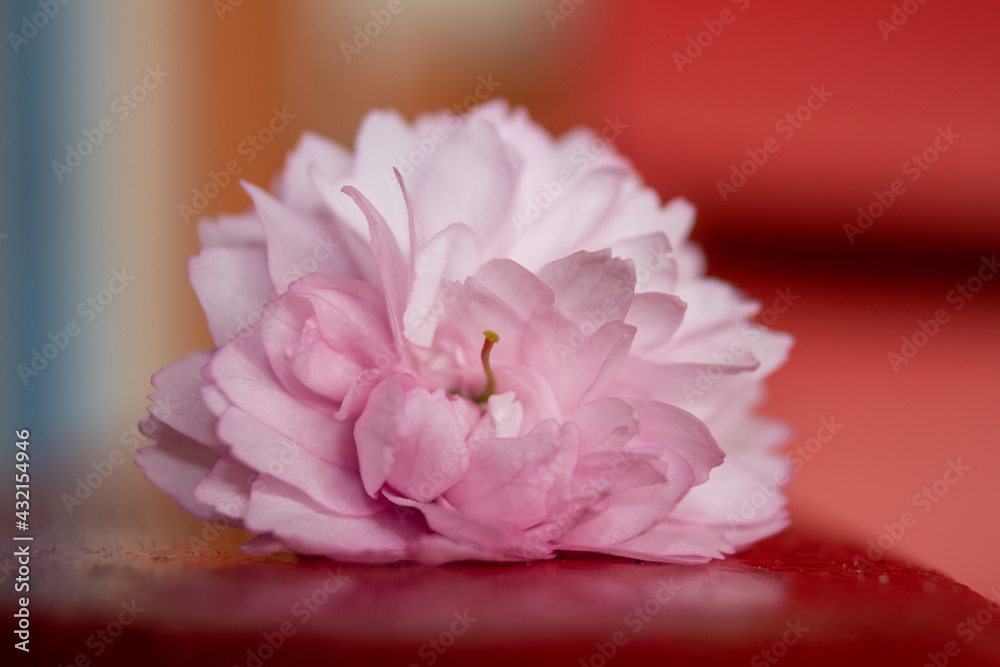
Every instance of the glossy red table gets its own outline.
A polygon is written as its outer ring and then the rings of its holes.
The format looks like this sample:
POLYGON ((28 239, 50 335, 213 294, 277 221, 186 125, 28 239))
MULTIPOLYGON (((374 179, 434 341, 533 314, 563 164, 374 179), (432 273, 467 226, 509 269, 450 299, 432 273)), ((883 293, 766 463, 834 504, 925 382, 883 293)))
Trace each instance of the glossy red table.
POLYGON ((460 564, 440 567, 353 565, 291 556, 247 557, 234 550, 125 550, 49 548, 32 555, 31 660, 17 664, 78 665, 327 665, 695 665, 891 665, 1000 664, 1000 600, 991 601, 938 574, 895 561, 863 562, 861 549, 793 530, 761 543, 744 554, 702 566, 674 566, 578 555, 530 564, 506 565, 460 564))

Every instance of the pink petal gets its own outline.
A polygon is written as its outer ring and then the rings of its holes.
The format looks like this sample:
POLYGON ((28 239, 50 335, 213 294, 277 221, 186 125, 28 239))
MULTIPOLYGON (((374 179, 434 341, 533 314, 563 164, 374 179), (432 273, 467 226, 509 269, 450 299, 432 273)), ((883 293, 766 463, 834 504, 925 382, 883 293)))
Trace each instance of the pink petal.
POLYGON ((280 294, 286 290, 289 284, 307 274, 317 271, 347 276, 353 274, 356 268, 351 258, 345 253, 335 226, 289 207, 259 188, 244 182, 243 187, 251 197, 267 234, 267 249, 268 269, 275 291, 280 294))
POLYGON ((642 534, 614 545, 602 546, 578 545, 570 543, 557 545, 560 550, 582 550, 650 561, 684 564, 704 563, 714 558, 720 559, 735 550, 733 546, 726 538, 722 529, 695 523, 688 523, 667 519, 642 534))
POLYGON ((271 315, 261 323, 261 335, 271 367, 284 386, 293 394, 308 402, 326 399, 339 405, 362 372, 394 357, 396 348, 393 342, 382 296, 378 290, 367 283, 331 274, 312 274, 293 284, 287 293, 276 301, 271 315))
MULTIPOLYGON (((520 233, 509 255, 511 259, 532 270, 537 270, 554 256, 558 257, 581 249, 586 238, 605 223, 613 210, 622 185, 628 175, 624 169, 617 167, 596 167, 575 178, 569 185, 563 186, 561 194, 555 199, 540 187, 531 201, 542 210, 535 220, 526 219, 531 208, 518 201, 519 208, 529 224, 520 223, 520 233), (546 207, 540 205, 549 201, 553 202, 546 207)), ((554 179, 556 185, 550 185, 550 189, 555 189, 560 184, 554 179)))
POLYGON ((201 397, 201 389, 207 385, 202 370, 212 357, 212 351, 201 351, 189 355, 160 369, 152 377, 152 385, 157 391, 148 397, 154 402, 147 408, 151 415, 182 434, 221 453, 222 448, 215 434, 217 418, 209 409, 201 397))
POLYGON ((439 142, 434 142, 433 137, 423 141, 434 148, 425 162, 416 169, 412 178, 414 207, 421 221, 421 231, 427 236, 417 235, 420 244, 452 223, 459 222, 470 226, 479 238, 488 240, 499 225, 505 224, 515 185, 515 171, 506 147, 502 142, 493 124, 470 118, 439 142))
POLYGON ((216 346, 220 347, 232 339, 244 329, 261 318, 273 288, 267 269, 266 255, 263 248, 249 246, 229 248, 223 247, 204 248, 199 255, 189 259, 189 274, 192 285, 205 312, 211 334, 216 346))
POLYGON ((312 169, 320 169, 330 177, 335 179, 344 176, 352 165, 353 159, 349 151, 338 144, 308 131, 302 134, 296 146, 288 157, 285 168, 275 186, 281 200, 294 209, 315 213, 325 211, 325 202, 315 188, 310 173, 312 169))
POLYGON ((635 269, 630 262, 612 257, 610 249, 597 252, 578 252, 545 265, 539 272, 539 278, 554 290, 558 308, 579 326, 588 323, 595 329, 610 321, 624 321, 632 300, 636 281, 635 269))
POLYGON ((654 292, 645 292, 634 295, 626 320, 627 323, 636 327, 637 331, 631 350, 641 356, 651 355, 668 344, 684 318, 687 304, 677 296, 654 292))
POLYGON ((386 503, 375 501, 366 494, 356 471, 345 469, 320 459, 239 409, 231 408, 219 420, 219 437, 231 445, 231 457, 253 470, 266 475, 270 479, 279 480, 299 490, 327 510, 350 516, 366 516, 382 511, 386 503))
POLYGON ((513 365, 495 369, 498 387, 504 391, 513 393, 521 404, 524 412, 522 422, 521 435, 536 424, 549 419, 563 422, 563 412, 547 376, 525 365, 513 365))
POLYGON ((739 528, 763 524, 783 515, 787 500, 781 491, 783 485, 791 476, 786 462, 771 454, 768 467, 772 474, 762 474, 751 465, 733 457, 713 472, 709 480, 693 489, 678 506, 673 516, 680 520, 722 525, 732 528, 739 528))
MULTIPOLYGON (((397 112, 376 110, 370 113, 363 120, 355 141, 355 155, 353 167, 350 173, 337 178, 315 167, 310 172, 313 183, 335 218, 342 221, 363 239, 370 240, 370 221, 354 202, 342 195, 342 187, 349 185, 364 193, 375 209, 384 213, 390 233, 398 240, 404 257, 410 255, 408 228, 409 223, 404 200, 400 195, 399 185, 393 173, 393 167, 405 167, 404 162, 411 153, 418 150, 412 132, 402 117, 397 112)), ((409 169, 404 168, 403 176, 409 178, 409 169)))
POLYGON ((536 369, 548 379, 563 411, 570 411, 585 398, 598 398, 600 393, 613 378, 627 358, 635 328, 620 321, 611 321, 595 330, 585 329, 588 335, 556 314, 549 312, 537 314, 528 324, 528 328, 522 339, 522 362, 536 369))
POLYGON ((608 392, 627 399, 653 400, 682 406, 704 421, 746 386, 748 373, 758 367, 759 363, 750 354, 742 354, 739 358, 720 356, 717 363, 693 362, 660 364, 636 357, 629 357, 623 366, 616 382, 609 387, 608 392))
POLYGON ((417 250, 413 267, 413 283, 407 307, 403 317, 405 335, 411 342, 425 347, 430 346, 438 319, 443 313, 444 299, 447 295, 442 288, 442 281, 450 281, 463 279, 474 271, 479 259, 479 250, 475 236, 469 227, 459 222, 445 228, 417 250))
POLYGON ((427 530, 419 522, 406 517, 399 517, 390 510, 367 516, 343 516, 326 512, 296 489, 278 481, 258 480, 253 486, 249 505, 244 521, 248 529, 257 532, 269 533, 286 547, 299 553, 323 555, 336 559, 357 562, 384 563, 406 559, 409 543, 427 530))
POLYGON ((388 499, 397 505, 401 514, 410 512, 423 517, 432 531, 467 547, 487 551, 502 553, 516 547, 521 541, 521 531, 509 525, 496 523, 486 518, 473 516, 458 510, 448 502, 444 496, 438 497, 432 502, 421 502, 393 494, 389 489, 384 493, 388 499))
POLYGON ((336 419, 334 415, 319 411, 306 405, 288 393, 274 373, 264 351, 259 326, 249 328, 247 335, 239 337, 217 351, 207 369, 208 375, 232 404, 255 416, 265 424, 321 459, 349 469, 357 468, 357 456, 354 444, 352 427, 336 419))
POLYGON ((383 484, 388 484, 402 495, 426 503, 439 496, 465 475, 469 465, 468 448, 465 441, 467 432, 459 420, 452 400, 440 389, 432 393, 403 376, 397 375, 388 379, 371 392, 365 409, 357 422, 355 429, 362 481, 367 492, 374 497, 383 484))
POLYGON ((720 280, 709 278, 703 278, 697 281, 682 281, 677 293, 688 305, 683 322, 675 334, 671 350, 680 356, 684 354, 684 345, 689 345, 696 349, 704 344, 706 333, 711 333, 730 325, 741 326, 759 310, 759 304, 746 300, 730 285, 720 280))
POLYGON ((188 512, 202 519, 210 519, 214 514, 213 508, 197 500, 194 492, 199 483, 209 472, 218 459, 218 455, 210 449, 175 431, 154 418, 148 418, 142 425, 143 432, 158 441, 156 445, 139 448, 134 462, 143 470, 146 479, 173 497, 178 504, 188 512))
POLYGON ((397 344, 401 344, 402 319, 407 303, 407 297, 409 286, 408 263, 404 261, 398 241, 382 216, 369 200, 352 186, 346 186, 342 191, 353 199, 368 220, 372 251, 374 255, 385 296, 394 338, 397 344))
POLYGON ((600 496, 601 509, 579 523, 560 538, 559 542, 599 547, 611 545, 643 533, 664 519, 691 488, 693 477, 690 466, 680 457, 670 451, 660 450, 658 459, 654 459, 652 452, 622 452, 617 456, 610 452, 595 452, 581 458, 577 468, 575 490, 585 499, 587 490, 591 489, 590 496, 600 496))
POLYGON ((673 405, 651 401, 632 401, 640 422, 640 432, 633 442, 634 446, 647 441, 674 451, 690 465, 694 475, 694 484, 700 484, 706 481, 712 468, 721 465, 725 456, 710 432, 704 423, 691 414, 673 405))
POLYGON ((264 246, 266 242, 266 237, 258 215, 252 211, 244 214, 232 215, 223 214, 214 219, 204 218, 199 221, 197 230, 200 244, 204 248, 222 246, 227 247, 250 246, 264 246))
POLYGON ((560 427, 548 420, 538 425, 526 435, 516 438, 486 440, 489 452, 444 494, 447 501, 462 513, 501 526, 527 528, 544 520, 552 511, 556 511, 569 501, 571 471, 575 463, 580 434, 574 425, 567 424, 560 427))
POLYGON ((651 292, 661 292, 665 294, 676 294, 678 282, 678 265, 676 256, 665 234, 660 231, 648 234, 617 240, 610 245, 613 255, 622 259, 631 260, 634 265, 636 273, 636 293, 651 292))
POLYGON ((483 549, 460 543, 439 534, 420 535, 410 546, 410 557, 420 563, 431 565, 437 565, 455 562, 479 561, 484 562, 513 562, 525 560, 524 558, 497 550, 483 549))
POLYGON ((521 430, 524 423, 524 408, 522 403, 518 401, 515 392, 509 391, 503 394, 495 394, 489 397, 485 411, 474 430, 469 434, 469 442, 494 438, 512 438, 521 435, 521 430))
POLYGON ((607 224, 599 228, 598 232, 587 239, 586 247, 591 248, 613 247, 624 237, 636 237, 659 233, 664 233, 673 247, 680 247, 689 237, 695 216, 695 208, 683 198, 675 198, 663 205, 655 190, 639 187, 633 178, 629 183, 621 195, 617 209, 609 216, 607 224))
POLYGON ((575 423, 579 428, 581 435, 580 452, 601 451, 617 452, 639 431, 638 414, 630 403, 617 398, 603 398, 580 406, 566 416, 566 420, 575 423))
POLYGON ((536 310, 551 307, 555 301, 555 293, 540 278, 512 260, 500 258, 488 261, 475 271, 476 280, 500 299, 512 307, 519 316, 526 320, 530 319, 536 310))
POLYGON ((194 490, 194 496, 199 502, 212 506, 218 514, 234 519, 241 519, 249 503, 251 485, 257 476, 257 472, 237 462, 227 459, 219 459, 208 474, 199 483, 194 490))

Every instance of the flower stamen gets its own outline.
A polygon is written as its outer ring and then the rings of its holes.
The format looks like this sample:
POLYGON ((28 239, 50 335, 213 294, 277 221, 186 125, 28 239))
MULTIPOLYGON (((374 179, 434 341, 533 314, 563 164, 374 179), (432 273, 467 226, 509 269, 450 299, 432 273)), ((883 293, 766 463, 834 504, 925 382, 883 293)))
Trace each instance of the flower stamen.
POLYGON ((486 386, 481 394, 473 400, 475 403, 480 404, 485 403, 488 399, 496 391, 496 379, 491 368, 489 360, 490 353, 494 345, 499 342, 499 335, 490 330, 484 330, 483 334, 485 338, 481 353, 481 358, 487 381, 486 386))

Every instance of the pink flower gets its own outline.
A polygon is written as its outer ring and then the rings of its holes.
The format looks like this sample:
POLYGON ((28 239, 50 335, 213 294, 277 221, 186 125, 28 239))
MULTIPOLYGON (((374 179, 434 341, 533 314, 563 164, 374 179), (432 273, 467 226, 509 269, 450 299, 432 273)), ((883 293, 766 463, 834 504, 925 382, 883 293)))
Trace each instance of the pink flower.
POLYGON ((372 112, 361 125, 354 154, 313 135, 304 135, 276 186, 276 197, 247 184, 254 210, 199 224, 203 251, 190 261, 190 275, 216 345, 166 366, 152 377, 156 392, 143 431, 157 441, 136 459, 148 478, 200 518, 226 517, 259 535, 245 548, 257 552, 281 549, 358 561, 523 560, 552 557, 557 550, 591 551, 682 564, 719 558, 783 528, 787 522, 780 485, 789 470, 775 449, 785 428, 753 414, 763 378, 783 362, 791 340, 748 322, 758 308, 726 284, 704 276, 703 258, 688 240, 694 209, 682 199, 663 204, 604 139, 583 129, 554 140, 518 110, 495 101, 464 115, 428 115, 409 126, 394 112, 372 112))

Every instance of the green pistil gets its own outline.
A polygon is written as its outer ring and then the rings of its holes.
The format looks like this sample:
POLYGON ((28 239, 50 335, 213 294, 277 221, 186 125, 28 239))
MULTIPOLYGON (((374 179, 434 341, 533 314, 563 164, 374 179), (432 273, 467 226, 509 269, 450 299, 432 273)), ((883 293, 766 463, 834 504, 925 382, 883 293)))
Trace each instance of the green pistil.
POLYGON ((481 353, 481 358, 487 381, 486 387, 483 391, 474 401, 478 404, 486 403, 489 397, 494 394, 496 387, 496 379, 490 366, 489 357, 491 351, 494 345, 499 342, 499 336, 494 332, 486 329, 483 333, 485 338, 481 353))

